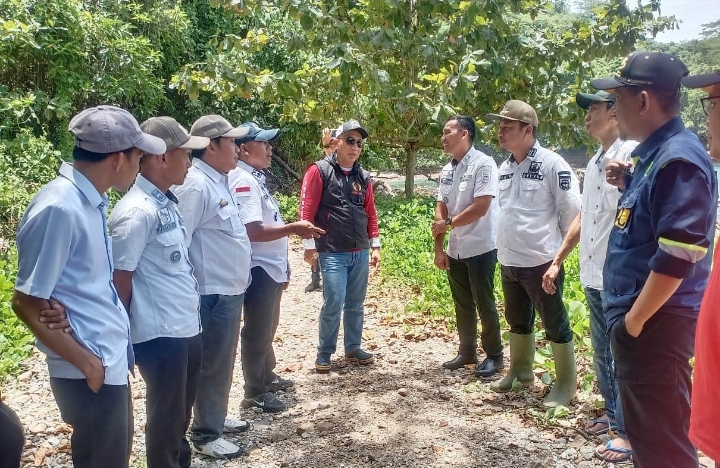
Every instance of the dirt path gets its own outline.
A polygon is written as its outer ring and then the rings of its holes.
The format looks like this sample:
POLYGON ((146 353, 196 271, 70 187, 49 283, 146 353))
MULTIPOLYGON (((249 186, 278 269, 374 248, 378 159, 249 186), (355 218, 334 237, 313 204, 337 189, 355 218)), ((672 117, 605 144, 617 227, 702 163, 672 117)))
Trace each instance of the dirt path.
MULTIPOLYGON (((249 448, 249 456, 241 460, 221 461, 200 457, 194 459, 193 467, 421 467, 485 467, 500 468, 581 467, 602 466, 592 459, 593 448, 600 442, 587 439, 575 429, 580 423, 574 414, 552 427, 540 423, 538 413, 532 417, 533 409, 542 412, 537 396, 527 392, 505 396, 492 395, 485 382, 477 383, 469 369, 453 372, 441 370, 440 363, 453 356, 457 345, 454 334, 446 332, 442 322, 403 317, 399 313, 407 299, 404 292, 380 285, 374 280, 367 298, 364 347, 377 354, 377 362, 369 367, 346 365, 342 357, 335 356, 335 369, 328 376, 314 373, 317 318, 322 296, 319 292, 307 294, 303 291, 309 275, 307 266, 302 263, 300 243, 292 243, 291 262, 295 277, 283 299, 282 317, 275 344, 279 363, 277 372, 296 381, 296 390, 279 396, 291 406, 285 413, 273 416, 241 410, 242 376, 239 361, 236 368, 230 411, 254 422, 254 431, 232 439, 249 448)), ((3 393, 7 403, 17 411, 26 429, 28 439, 23 466, 69 467, 69 428, 63 424, 51 394, 45 365, 40 354, 27 361, 27 370, 4 384, 3 393)), ((135 410, 135 439, 132 467, 144 467, 144 387, 139 375, 132 384, 135 410)), ((590 404, 583 403, 580 407, 586 411, 590 404)))

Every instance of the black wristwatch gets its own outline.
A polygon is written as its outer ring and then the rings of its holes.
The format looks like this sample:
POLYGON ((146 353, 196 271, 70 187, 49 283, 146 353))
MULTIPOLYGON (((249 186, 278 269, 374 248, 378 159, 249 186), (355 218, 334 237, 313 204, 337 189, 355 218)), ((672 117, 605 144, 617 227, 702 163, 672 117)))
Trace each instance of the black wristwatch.
POLYGON ((452 217, 449 217, 445 219, 445 223, 447 226, 451 226, 452 222, 452 217))

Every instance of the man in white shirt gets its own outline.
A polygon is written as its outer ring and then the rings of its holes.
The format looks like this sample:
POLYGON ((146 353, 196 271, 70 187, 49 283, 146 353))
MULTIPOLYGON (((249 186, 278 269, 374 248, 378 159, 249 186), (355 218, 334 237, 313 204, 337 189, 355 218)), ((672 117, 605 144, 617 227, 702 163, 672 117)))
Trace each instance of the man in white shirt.
POLYGON ((458 115, 448 119, 443 130, 442 142, 444 151, 452 156, 452 160, 442 170, 438 192, 435 219, 432 228, 435 245, 435 264, 439 269, 447 271, 450 288, 454 303, 460 344, 457 357, 443 364, 444 368, 454 370, 468 364, 477 364, 477 315, 479 311, 482 329, 481 342, 486 359, 475 367, 475 375, 482 377, 491 376, 504 367, 499 320, 494 295, 494 274, 497 261, 497 251, 496 247, 498 172, 496 163, 492 158, 474 148, 475 122, 471 117, 458 115), (447 253, 444 248, 445 233, 451 229, 447 253))
POLYGON ((580 197, 577 179, 567 162, 558 154, 541 146, 536 137, 538 119, 535 110, 525 102, 513 100, 506 103, 500 114, 489 114, 489 118, 499 120, 498 137, 501 148, 511 152, 511 156, 499 167, 499 216, 497 244, 505 302, 505 315, 510 327, 510 340, 511 366, 505 378, 490 387, 497 392, 509 392, 516 377, 523 385, 533 385, 535 309, 540 314, 547 338, 551 345, 555 361, 556 383, 543 401, 546 407, 566 406, 576 393, 576 368, 574 356, 573 335, 562 297, 564 271, 562 267, 554 284, 559 294, 547 294, 542 287, 542 277, 549 266, 580 208, 580 197))
POLYGON ((241 333, 241 355, 245 387, 245 397, 241 405, 246 408, 257 407, 266 412, 278 412, 286 409, 286 405, 272 394, 277 391, 293 387, 293 382, 274 373, 276 361, 272 343, 279 323, 282 292, 286 289, 290 274, 288 258, 288 235, 295 234, 304 238, 317 237, 324 232, 308 221, 285 224, 281 216, 278 203, 266 187, 263 170, 271 166, 272 146, 269 142, 278 135, 279 129, 263 130, 253 123, 245 123, 241 127, 250 130, 246 136, 235 141, 239 148, 239 160, 236 168, 229 173, 230 186, 252 245, 251 268, 252 281, 246 292, 243 307, 244 318, 241 333))
POLYGON ((171 117, 154 117, 141 124, 142 130, 165 141, 167 148, 163 154, 145 154, 141 160, 141 171, 131 189, 117 204, 108 220, 108 225, 112 239, 114 267, 114 282, 121 300, 130 314, 131 337, 138 367, 146 384, 146 403, 147 423, 145 429, 147 468, 189 468, 191 460, 191 451, 185 435, 190 422, 200 367, 201 349, 198 287, 188 257, 183 221, 177 209, 177 197, 168 189, 175 184, 182 184, 190 166, 190 150, 207 148, 210 139, 202 137, 192 137, 171 117))
POLYGON ((194 409, 194 417, 190 437, 191 446, 194 451, 216 458, 235 458, 245 453, 242 448, 222 438, 223 432, 242 432, 248 429, 248 423, 226 417, 238 342, 240 314, 245 292, 250 280, 250 266, 251 246, 237 207, 229 190, 227 174, 236 167, 238 150, 234 140, 246 135, 248 130, 234 127, 218 114, 200 117, 192 126, 190 135, 210 138, 210 144, 205 148, 191 152, 194 159, 183 184, 172 189, 179 201, 178 208, 185 223, 186 239, 189 243, 189 257, 199 286, 202 348, 202 361, 194 409))
POLYGON ((615 159, 629 161, 637 142, 624 140, 620 136, 614 108, 615 96, 604 91, 599 91, 595 94, 577 93, 576 103, 586 111, 585 127, 589 135, 598 140, 600 147, 587 165, 580 213, 573 222, 558 252, 543 278, 543 288, 549 295, 556 292, 554 283, 563 262, 579 243, 580 255, 580 280, 585 289, 586 298, 590 311, 590 326, 596 376, 599 390, 605 401, 605 414, 593 420, 584 429, 591 434, 602 434, 611 430, 618 436, 609 446, 598 449, 606 461, 613 462, 625 457, 627 453, 617 449, 631 449, 625 433, 621 409, 618 399, 617 383, 612 372, 612 356, 608 338, 608 328, 604 313, 603 272, 609 237, 617 210, 620 193, 616 187, 607 183, 605 173, 608 162, 615 159))
POLYGON ((18 271, 12 308, 36 335, 38 348, 46 354, 51 387, 63 420, 73 427, 72 444, 73 465, 78 468, 124 468, 128 466, 133 431, 127 372, 134 367, 128 315, 112 282, 113 264, 109 238, 106 231, 106 215, 109 202, 105 192, 112 187, 121 192, 126 191, 138 172, 140 158, 145 152, 164 153, 165 145, 161 139, 143 133, 134 117, 128 111, 112 106, 100 106, 84 110, 70 121, 69 130, 74 136, 73 164, 63 163, 57 178, 41 189, 33 199, 20 222, 17 235, 18 271), (51 329, 39 320, 40 310, 50 310, 53 300, 64 305, 72 334, 61 328, 51 329))

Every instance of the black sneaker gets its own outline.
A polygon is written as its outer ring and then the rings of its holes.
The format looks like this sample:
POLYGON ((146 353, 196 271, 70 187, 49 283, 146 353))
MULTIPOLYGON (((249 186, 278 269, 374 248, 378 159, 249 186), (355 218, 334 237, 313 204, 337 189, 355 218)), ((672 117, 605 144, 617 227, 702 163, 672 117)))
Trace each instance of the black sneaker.
POLYGON ((294 382, 288 379, 284 379, 276 375, 272 381, 267 384, 267 390, 270 392, 276 392, 282 390, 286 390, 294 386, 294 382))
POLYGON ((328 373, 331 369, 331 362, 330 355, 324 354, 318 354, 316 358, 315 364, 315 368, 318 373, 328 373))
POLYGON ((286 405, 281 401, 275 397, 272 393, 267 392, 260 395, 244 398, 242 402, 242 407, 247 409, 254 407, 261 409, 265 412, 274 413, 283 411, 287 409, 286 405))
POLYGON ((374 355, 363 350, 359 348, 351 353, 346 353, 345 357, 348 362, 358 363, 362 365, 366 365, 370 364, 374 362, 374 355))

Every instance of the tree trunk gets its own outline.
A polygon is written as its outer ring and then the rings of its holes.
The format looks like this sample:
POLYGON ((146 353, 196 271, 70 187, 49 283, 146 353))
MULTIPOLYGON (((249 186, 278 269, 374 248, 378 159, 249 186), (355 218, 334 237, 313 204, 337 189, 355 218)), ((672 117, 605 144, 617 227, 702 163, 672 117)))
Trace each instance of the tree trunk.
POLYGON ((406 173, 405 186, 405 194, 406 198, 410 199, 414 197, 414 180, 415 176, 416 156, 416 149, 409 147, 411 148, 406 148, 406 154, 405 169, 406 173))

